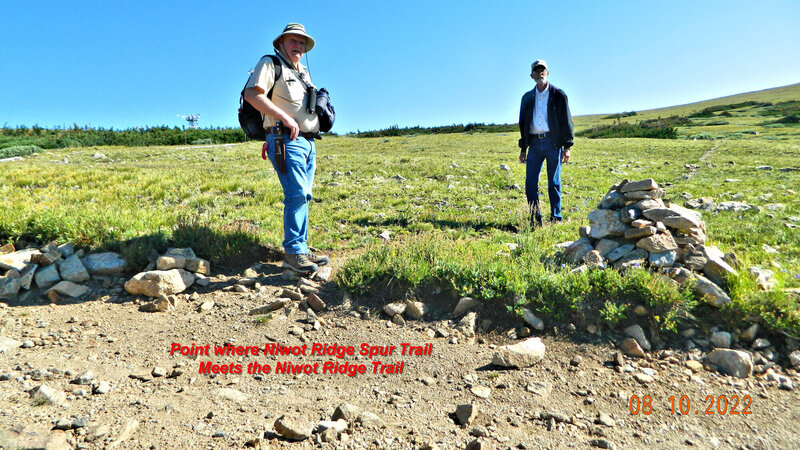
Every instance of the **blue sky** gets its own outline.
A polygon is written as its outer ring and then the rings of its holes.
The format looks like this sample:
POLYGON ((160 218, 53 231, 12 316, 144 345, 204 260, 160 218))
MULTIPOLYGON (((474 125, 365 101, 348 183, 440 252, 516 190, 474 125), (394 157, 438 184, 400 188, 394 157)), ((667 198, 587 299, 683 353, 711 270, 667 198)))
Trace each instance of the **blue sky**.
POLYGON ((476 122, 515 123, 522 94, 533 87, 529 64, 539 57, 549 61, 551 82, 567 91, 573 115, 640 110, 674 105, 800 82, 800 1, 771 1, 539 1, 309 1, 305 2, 237 1, 70 1, 4 0, 0 2, 0 126, 88 126, 122 129, 138 126, 183 125, 177 114, 200 113, 200 126, 237 126, 238 96, 250 70, 270 46, 287 22, 301 22, 318 42, 307 59, 316 86, 328 88, 337 111, 335 132, 476 122))

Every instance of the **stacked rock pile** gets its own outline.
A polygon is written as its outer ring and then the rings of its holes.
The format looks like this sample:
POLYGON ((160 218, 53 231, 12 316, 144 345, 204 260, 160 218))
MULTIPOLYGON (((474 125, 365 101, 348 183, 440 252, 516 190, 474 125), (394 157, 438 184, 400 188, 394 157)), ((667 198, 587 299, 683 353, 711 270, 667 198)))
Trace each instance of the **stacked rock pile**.
POLYGON ((28 248, 17 251, 12 244, 6 244, 0 248, 0 299, 12 299, 22 291, 29 291, 34 284, 41 289, 46 289, 45 295, 53 301, 58 301, 61 297, 78 298, 89 292, 90 288, 83 283, 93 280, 102 282, 104 287, 110 287, 115 281, 115 276, 127 269, 126 261, 116 253, 111 252, 97 253, 84 256, 83 250, 75 251, 73 244, 59 245, 52 243, 40 248, 28 248))
POLYGON ((632 267, 649 267, 662 273, 681 283, 696 279, 697 289, 707 302, 718 307, 732 301, 721 287, 726 276, 735 273, 736 258, 733 254, 724 255, 717 247, 706 245, 706 227, 699 213, 672 203, 664 204, 665 191, 652 179, 633 182, 624 180, 611 188, 600 202, 597 208, 588 215, 590 225, 579 228, 581 239, 564 245, 563 257, 567 262, 581 265, 577 270, 584 270, 590 267, 604 268, 609 265, 622 270, 632 267))

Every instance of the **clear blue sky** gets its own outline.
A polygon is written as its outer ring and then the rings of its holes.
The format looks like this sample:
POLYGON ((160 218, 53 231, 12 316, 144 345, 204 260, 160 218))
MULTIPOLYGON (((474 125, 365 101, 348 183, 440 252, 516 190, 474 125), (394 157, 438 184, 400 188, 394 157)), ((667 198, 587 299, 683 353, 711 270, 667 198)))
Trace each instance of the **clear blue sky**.
POLYGON ((83 126, 124 128, 184 124, 178 114, 200 113, 200 126, 238 126, 236 115, 239 94, 249 71, 263 54, 271 52, 271 42, 288 22, 302 22, 318 44, 308 55, 312 76, 318 87, 328 87, 337 112, 336 132, 420 125, 425 126, 475 122, 515 123, 522 94, 533 86, 529 64, 539 57, 549 61, 551 82, 568 92, 573 115, 640 110, 679 104, 800 82, 800 1, 679 0, 667 1, 375 1, 151 1, 73 1, 1 0, 0 5, 0 125, 83 126))

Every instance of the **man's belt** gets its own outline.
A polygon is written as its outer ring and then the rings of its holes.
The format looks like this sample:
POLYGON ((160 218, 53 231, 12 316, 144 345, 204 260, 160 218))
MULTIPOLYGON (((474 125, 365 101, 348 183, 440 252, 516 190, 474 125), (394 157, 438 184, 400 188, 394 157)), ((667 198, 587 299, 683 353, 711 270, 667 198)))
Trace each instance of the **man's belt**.
POLYGON ((551 133, 549 132, 544 132, 546 133, 532 134, 530 135, 532 138, 543 139, 550 136, 551 133))
MULTIPOLYGON (((288 133, 288 129, 282 129, 278 127, 266 127, 266 134, 282 135, 281 130, 288 133)), ((318 137, 318 133, 308 132, 300 132, 299 135, 300 136, 310 140, 310 139, 314 139, 318 137)))

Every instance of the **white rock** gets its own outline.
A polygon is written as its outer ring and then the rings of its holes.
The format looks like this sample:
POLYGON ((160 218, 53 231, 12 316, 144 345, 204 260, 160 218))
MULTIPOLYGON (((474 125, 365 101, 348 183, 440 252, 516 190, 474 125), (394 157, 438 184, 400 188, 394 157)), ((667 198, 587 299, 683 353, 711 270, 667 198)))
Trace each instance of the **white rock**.
POLYGON ((393 317, 396 315, 401 314, 405 311, 406 307, 405 303, 398 302, 395 302, 384 305, 383 310, 389 317, 393 317))
POLYGON ((540 338, 530 338, 514 345, 502 346, 498 348, 492 359, 492 363, 496 365, 506 367, 523 368, 532 366, 543 358, 545 353, 545 346, 540 338))
POLYGON ((142 272, 136 275, 124 284, 126 291, 135 295, 146 295, 152 297, 157 297, 160 295, 169 295, 182 292, 193 284, 195 278, 193 274, 182 269, 173 269, 166 271, 158 271, 142 272))
POLYGON ((26 249, 6 254, 0 255, 0 269, 11 270, 9 269, 14 269, 20 272, 30 263, 30 260, 33 255, 41 253, 38 249, 26 249))

